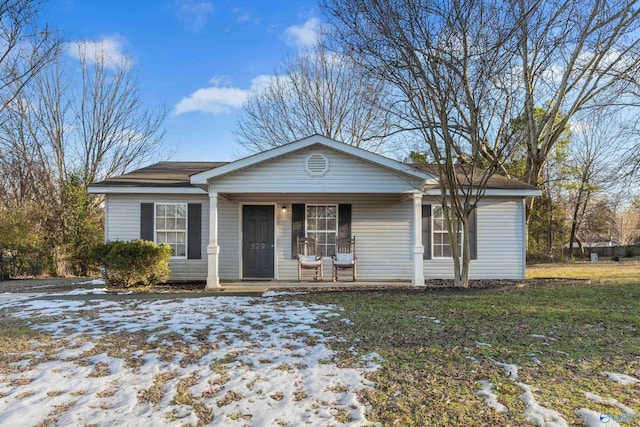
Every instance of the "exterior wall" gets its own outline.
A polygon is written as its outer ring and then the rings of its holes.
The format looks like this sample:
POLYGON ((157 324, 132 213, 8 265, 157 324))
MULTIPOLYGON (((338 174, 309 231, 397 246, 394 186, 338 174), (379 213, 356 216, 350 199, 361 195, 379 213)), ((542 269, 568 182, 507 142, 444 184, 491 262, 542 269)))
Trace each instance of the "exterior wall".
MULTIPOLYGON (((304 196, 282 196, 276 201, 258 197, 244 197, 240 200, 219 200, 219 238, 220 254, 219 263, 221 280, 237 280, 241 279, 240 250, 240 240, 241 203, 276 203, 276 258, 275 262, 276 280, 297 280, 297 259, 291 259, 292 238, 291 233, 291 203, 324 204, 333 204, 348 203, 352 204, 352 235, 356 237, 356 254, 358 258, 358 279, 363 280, 410 280, 412 273, 411 233, 412 225, 412 201, 400 201, 399 195, 340 195, 332 196, 311 194, 304 196), (283 213, 280 207, 284 204, 288 207, 287 212, 283 213)), ((331 280, 331 259, 324 259, 325 280, 331 280)))
POLYGON ((209 240, 209 198, 205 195, 140 194, 109 194, 105 206, 105 216, 106 220, 105 227, 105 241, 124 240, 134 240, 140 238, 140 203, 202 203, 202 225, 201 236, 202 246, 201 250, 202 259, 196 260, 182 259, 170 261, 171 275, 171 280, 204 280, 207 276, 207 247, 209 240))
MULTIPOLYGON (((359 280, 411 280, 412 274, 413 217, 412 200, 401 200, 399 195, 344 195, 310 195, 282 195, 276 200, 257 195, 240 197, 230 200, 218 199, 219 239, 219 274, 221 280, 233 281, 241 279, 241 227, 241 203, 276 203, 276 280, 297 280, 297 261, 291 258, 291 203, 350 203, 352 207, 352 235, 357 237, 358 275, 359 280), (280 209, 283 204, 289 208, 285 214, 280 209)), ((522 279, 525 271, 524 250, 524 208, 520 198, 485 198, 479 207, 477 218, 477 247, 478 259, 471 261, 471 279, 522 279)), ((207 247, 209 239, 209 201, 207 196, 193 195, 173 195, 109 194, 105 205, 106 223, 106 240, 131 240, 140 238, 140 204, 170 202, 202 203, 202 260, 175 260, 171 262, 172 280, 205 280, 207 276, 207 247)), ((452 261, 445 259, 424 260, 424 274, 426 279, 451 278, 453 273, 452 261)), ((325 262, 325 280, 330 280, 331 262, 329 258, 325 262)), ((425 198, 423 204, 432 203, 425 198)))
MULTIPOLYGON (((525 251, 524 208, 521 198, 484 198, 479 205, 477 213, 477 260, 471 260, 470 279, 523 279, 525 274, 525 251)), ((424 271, 425 279, 438 279, 453 278, 453 262, 449 259, 433 259, 424 261, 424 271)), ((422 204, 430 204, 425 199, 422 204)))
POLYGON ((323 147, 311 147, 307 149, 298 151, 285 156, 222 176, 212 179, 210 183, 210 191, 224 193, 346 193, 400 193, 418 188, 418 182, 410 182, 409 178, 398 173, 323 147), (305 169, 306 159, 313 153, 323 154, 329 160, 329 169, 324 176, 310 176, 305 169))

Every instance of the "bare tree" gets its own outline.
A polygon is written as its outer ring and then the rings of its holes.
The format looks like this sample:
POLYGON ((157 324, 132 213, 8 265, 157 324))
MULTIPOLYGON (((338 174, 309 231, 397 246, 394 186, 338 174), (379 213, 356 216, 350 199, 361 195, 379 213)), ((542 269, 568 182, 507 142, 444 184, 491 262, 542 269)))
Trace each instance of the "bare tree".
POLYGON ((85 186, 100 179, 123 173, 160 155, 161 141, 164 134, 162 123, 166 114, 166 109, 152 109, 145 106, 139 91, 139 85, 130 61, 126 60, 115 67, 110 67, 111 60, 103 49, 95 49, 93 56, 83 44, 78 45, 81 67, 81 92, 76 98, 73 106, 78 134, 71 145, 75 159, 69 163, 74 169, 80 171, 85 186))
POLYGON ((616 218, 618 225, 619 245, 640 245, 640 196, 636 195, 634 199, 622 211, 620 215, 619 220, 616 218))
POLYGON ((378 151, 392 128, 392 119, 388 113, 387 98, 388 92, 384 81, 369 77, 347 57, 331 51, 320 42, 314 49, 298 53, 285 59, 279 71, 263 86, 256 89, 249 97, 235 127, 235 139, 247 151, 260 151, 272 148, 314 133, 345 142, 372 151, 378 151))
POLYGON ((394 112, 400 117, 405 131, 411 131, 420 139, 435 163, 444 214, 449 236, 462 236, 462 240, 450 237, 456 286, 468 287, 470 260, 469 224, 471 215, 484 194, 488 179, 501 167, 499 162, 508 146, 511 118, 518 117, 508 92, 514 83, 511 71, 516 64, 511 61, 515 47, 511 31, 504 21, 507 14, 498 13, 502 3, 479 1, 462 2, 371 0, 327 0, 324 6, 334 18, 340 41, 364 69, 389 83, 394 89, 394 112), (486 153, 495 154, 491 159, 486 153))
POLYGON ((148 108, 143 104, 133 69, 128 62, 114 64, 101 49, 95 49, 95 55, 88 56, 85 46, 80 44, 80 65, 61 55, 32 79, 8 105, 4 113, 5 120, 0 123, 0 200, 8 211, 20 213, 33 212, 38 216, 31 219, 32 226, 45 241, 49 251, 50 271, 61 273, 68 271, 86 272, 86 255, 91 243, 102 238, 99 205, 100 199, 87 194, 87 185, 97 180, 123 173, 139 164, 161 156, 162 121, 165 111, 148 108))
POLYGON ((595 107, 629 105, 637 105, 638 84, 640 73, 638 62, 640 55, 640 10, 638 1, 616 0, 570 0, 564 1, 533 0, 512 0, 508 10, 512 15, 513 34, 518 43, 519 65, 512 71, 520 77, 513 98, 522 105, 527 124, 527 160, 525 181, 533 185, 539 184, 544 165, 566 126, 579 112, 595 107), (541 120, 537 120, 536 108, 544 108, 541 120))
POLYGON ((45 25, 39 25, 38 16, 40 9, 40 0, 0 0, 0 115, 19 94, 27 83, 54 59, 61 46, 61 39, 45 25))
POLYGON ((567 192, 566 199, 571 208, 569 248, 573 249, 573 244, 577 240, 583 256, 582 243, 578 238, 580 234, 580 228, 587 217, 595 197, 609 190, 616 180, 620 169, 621 153, 625 135, 622 127, 617 124, 617 115, 602 109, 597 109, 579 121, 574 133, 568 169, 569 180, 566 184, 567 192))

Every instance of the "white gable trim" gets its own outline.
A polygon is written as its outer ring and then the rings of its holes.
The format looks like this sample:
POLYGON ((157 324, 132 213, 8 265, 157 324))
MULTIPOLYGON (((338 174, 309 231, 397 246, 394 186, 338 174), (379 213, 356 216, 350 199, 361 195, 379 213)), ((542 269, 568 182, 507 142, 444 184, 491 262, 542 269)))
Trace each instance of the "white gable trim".
POLYGON ((227 174, 300 150, 313 145, 318 144, 329 148, 386 168, 397 171, 410 176, 425 180, 425 184, 436 184, 438 180, 436 176, 417 170, 397 161, 359 148, 318 135, 314 135, 309 137, 244 158, 213 169, 192 175, 191 180, 191 184, 206 184, 209 179, 227 174))

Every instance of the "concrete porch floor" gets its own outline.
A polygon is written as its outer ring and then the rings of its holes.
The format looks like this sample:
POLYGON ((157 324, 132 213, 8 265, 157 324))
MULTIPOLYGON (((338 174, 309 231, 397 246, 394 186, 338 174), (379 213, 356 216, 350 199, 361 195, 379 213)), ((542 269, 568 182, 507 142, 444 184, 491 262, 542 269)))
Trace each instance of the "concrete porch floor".
POLYGON ((319 282, 313 281, 280 281, 276 280, 266 281, 238 281, 222 282, 218 288, 207 288, 206 291, 235 293, 240 292, 252 292, 259 293, 276 290, 293 292, 300 291, 344 290, 385 289, 391 288, 396 289, 401 289, 405 288, 409 289, 416 288, 408 281, 336 281, 338 282, 326 281, 319 282))

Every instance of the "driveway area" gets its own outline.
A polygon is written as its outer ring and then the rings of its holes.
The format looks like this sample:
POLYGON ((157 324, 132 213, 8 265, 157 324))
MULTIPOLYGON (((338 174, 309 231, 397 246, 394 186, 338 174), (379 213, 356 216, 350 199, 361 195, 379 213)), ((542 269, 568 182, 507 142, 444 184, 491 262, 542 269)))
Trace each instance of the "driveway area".
POLYGON ((115 299, 102 297, 97 283, 91 283, 90 288, 49 295, 0 293, 0 318, 5 338, 0 344, 0 425, 205 425, 210 423, 229 425, 315 425, 366 424, 365 409, 356 396, 369 385, 363 375, 377 367, 375 353, 343 368, 334 364, 334 353, 328 346, 333 339, 316 326, 333 318, 340 318, 346 328, 351 322, 333 305, 304 304, 296 301, 282 301, 277 297, 218 297, 143 299, 134 297, 115 299))

